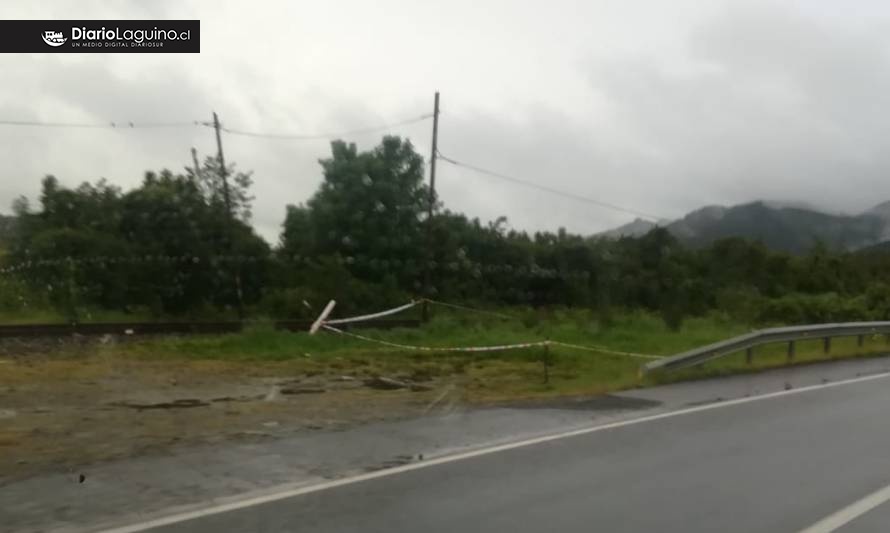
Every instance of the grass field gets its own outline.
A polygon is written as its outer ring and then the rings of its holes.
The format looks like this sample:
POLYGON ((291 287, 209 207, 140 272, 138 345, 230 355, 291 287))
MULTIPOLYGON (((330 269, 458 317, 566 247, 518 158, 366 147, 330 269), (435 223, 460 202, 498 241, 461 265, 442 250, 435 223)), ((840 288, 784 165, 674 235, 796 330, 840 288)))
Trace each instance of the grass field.
MULTIPOLYGON (((545 357, 544 348, 478 353, 433 352, 392 348, 327 332, 316 334, 279 332, 259 325, 239 334, 193 337, 169 337, 141 341, 125 346, 124 353, 129 357, 198 360, 208 359, 282 365, 294 370, 325 374, 386 375, 427 375, 460 380, 469 401, 484 402, 535 397, 593 394, 672 381, 770 368, 787 364, 785 344, 756 348, 752 366, 745 363, 744 354, 734 354, 710 362, 697 368, 639 378, 638 369, 648 359, 552 346, 545 357), (544 358, 551 362, 545 373, 544 358)), ((558 310, 532 316, 526 314, 514 320, 499 320, 461 312, 439 312, 431 322, 418 329, 358 330, 368 337, 403 344, 439 347, 496 345, 537 341, 547 339, 588 346, 606 347, 610 350, 664 356, 741 334, 752 329, 718 314, 686 320, 679 331, 670 331, 658 317, 640 312, 619 314, 605 328, 591 312, 558 310)), ((824 355, 821 340, 798 342, 794 364, 844 357, 876 355, 890 349, 884 339, 868 339, 863 347, 858 347, 855 338, 833 340, 831 353, 824 355)))
MULTIPOLYGON (((638 370, 648 359, 554 346, 499 352, 461 353, 393 348, 328 332, 313 335, 276 331, 269 325, 255 324, 242 333, 227 335, 102 338, 37 339, 32 342, 10 340, 0 344, 0 416, 0 479, 24 477, 94 462, 168 452, 178 446, 284 437, 294 432, 344 428, 368 422, 436 414, 445 416, 468 407, 520 400, 589 395, 680 380, 763 369, 787 364, 785 344, 757 348, 752 366, 745 363, 744 354, 734 354, 693 369, 639 377, 638 370), (402 383, 398 388, 380 387, 380 376, 402 383)), ((517 320, 499 320, 465 312, 437 312, 431 322, 418 329, 356 330, 367 337, 404 344, 442 347, 499 345, 548 339, 618 351, 665 356, 746 332, 750 328, 717 315, 687 320, 679 331, 669 331, 658 317, 643 313, 616 314, 607 327, 586 311, 550 311, 540 316, 516 309, 517 320)), ((887 351, 886 339, 869 338, 861 349, 853 339, 834 339, 832 354, 823 354, 821 340, 798 342, 795 365, 836 357, 869 356, 887 351)))

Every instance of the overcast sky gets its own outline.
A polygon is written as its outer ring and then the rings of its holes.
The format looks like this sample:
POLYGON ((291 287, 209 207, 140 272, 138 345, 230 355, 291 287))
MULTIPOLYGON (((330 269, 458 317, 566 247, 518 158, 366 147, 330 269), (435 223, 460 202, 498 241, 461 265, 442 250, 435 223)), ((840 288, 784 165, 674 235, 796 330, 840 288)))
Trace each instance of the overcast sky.
MULTIPOLYGON (((858 212, 890 197, 890 3, 813 0, 763 2, 708 0, 559 0, 541 1, 491 0, 183 1, 58 1, 48 8, 42 2, 3 0, 0 11, 3 19, 201 19, 201 54, 46 54, 1 56, 0 119, 96 122, 207 121, 215 109, 226 126, 245 130, 304 133, 340 131, 388 123, 431 112, 434 90, 441 91, 440 151, 447 156, 523 179, 671 219, 706 204, 730 204, 759 199, 804 201, 831 211, 858 212)), ((5 211, 17 195, 37 196, 41 176, 52 173, 68 186, 102 177, 125 188, 138 184, 145 169, 180 168, 189 163, 192 145, 204 156, 216 150, 212 130, 201 127, 137 130, 80 130, 0 126, 0 208, 5 211)), ((436 183, 447 207, 486 219, 506 214, 512 227, 593 233, 632 220, 634 216, 523 188, 441 163, 436 183)), ((286 205, 307 200, 322 178, 317 160, 329 154, 329 142, 257 139, 228 135, 223 138, 227 159, 255 172, 254 224, 263 236, 275 243, 286 205)), ((429 120, 391 131, 409 137, 426 157, 431 149, 429 120)), ((381 133, 348 136, 365 149, 379 141, 381 133)))

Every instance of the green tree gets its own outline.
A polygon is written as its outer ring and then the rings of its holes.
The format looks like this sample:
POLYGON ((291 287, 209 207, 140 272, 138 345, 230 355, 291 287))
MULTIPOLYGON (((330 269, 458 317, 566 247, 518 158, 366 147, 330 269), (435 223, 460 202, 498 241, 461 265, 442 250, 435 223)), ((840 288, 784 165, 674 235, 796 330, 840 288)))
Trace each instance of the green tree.
POLYGON ((317 256, 342 257, 349 272, 361 280, 372 282, 395 282, 399 287, 411 289, 421 277, 424 254, 422 217, 427 204, 428 194, 423 182, 423 162, 409 141, 394 137, 385 137, 380 145, 368 152, 359 152, 355 145, 338 141, 332 142, 332 157, 320 161, 325 177, 319 189, 304 207, 289 207, 282 234, 281 246, 285 253, 317 256))

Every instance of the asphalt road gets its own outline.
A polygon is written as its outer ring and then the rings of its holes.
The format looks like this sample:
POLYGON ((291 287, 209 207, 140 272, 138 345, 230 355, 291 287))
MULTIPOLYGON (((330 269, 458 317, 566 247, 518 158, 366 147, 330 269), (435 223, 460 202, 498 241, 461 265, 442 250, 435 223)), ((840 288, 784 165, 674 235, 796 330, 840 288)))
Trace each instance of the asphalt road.
MULTIPOLYGON (((798 532, 890 484, 890 377, 879 378, 706 408, 678 414, 409 470, 229 511, 207 515, 152 529, 157 532, 282 531, 443 532, 466 531, 507 532, 571 531, 779 532, 798 532)), ((890 504, 883 504, 850 522, 838 531, 890 531, 890 504)))

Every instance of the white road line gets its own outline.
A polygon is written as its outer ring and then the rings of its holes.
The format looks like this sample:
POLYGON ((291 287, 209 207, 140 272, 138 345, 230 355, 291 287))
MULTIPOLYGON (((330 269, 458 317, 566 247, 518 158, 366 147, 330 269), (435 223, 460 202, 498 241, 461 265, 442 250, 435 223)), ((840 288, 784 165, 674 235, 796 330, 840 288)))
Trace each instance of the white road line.
POLYGON ((830 515, 809 527, 799 533, 830 533, 840 528, 884 503, 890 500, 890 484, 880 489, 836 512, 830 515))
MULTIPOLYGON (((890 372, 764 394, 757 396, 741 398, 692 407, 658 414, 563 432, 441 457, 308 486, 284 489, 280 491, 213 506, 198 510, 179 513, 130 525, 105 530, 104 533, 131 533, 249 507, 365 481, 486 455, 572 437, 684 415, 774 398, 890 377, 890 372)), ((815 530, 807 533, 826 532, 832 530, 815 530)))

